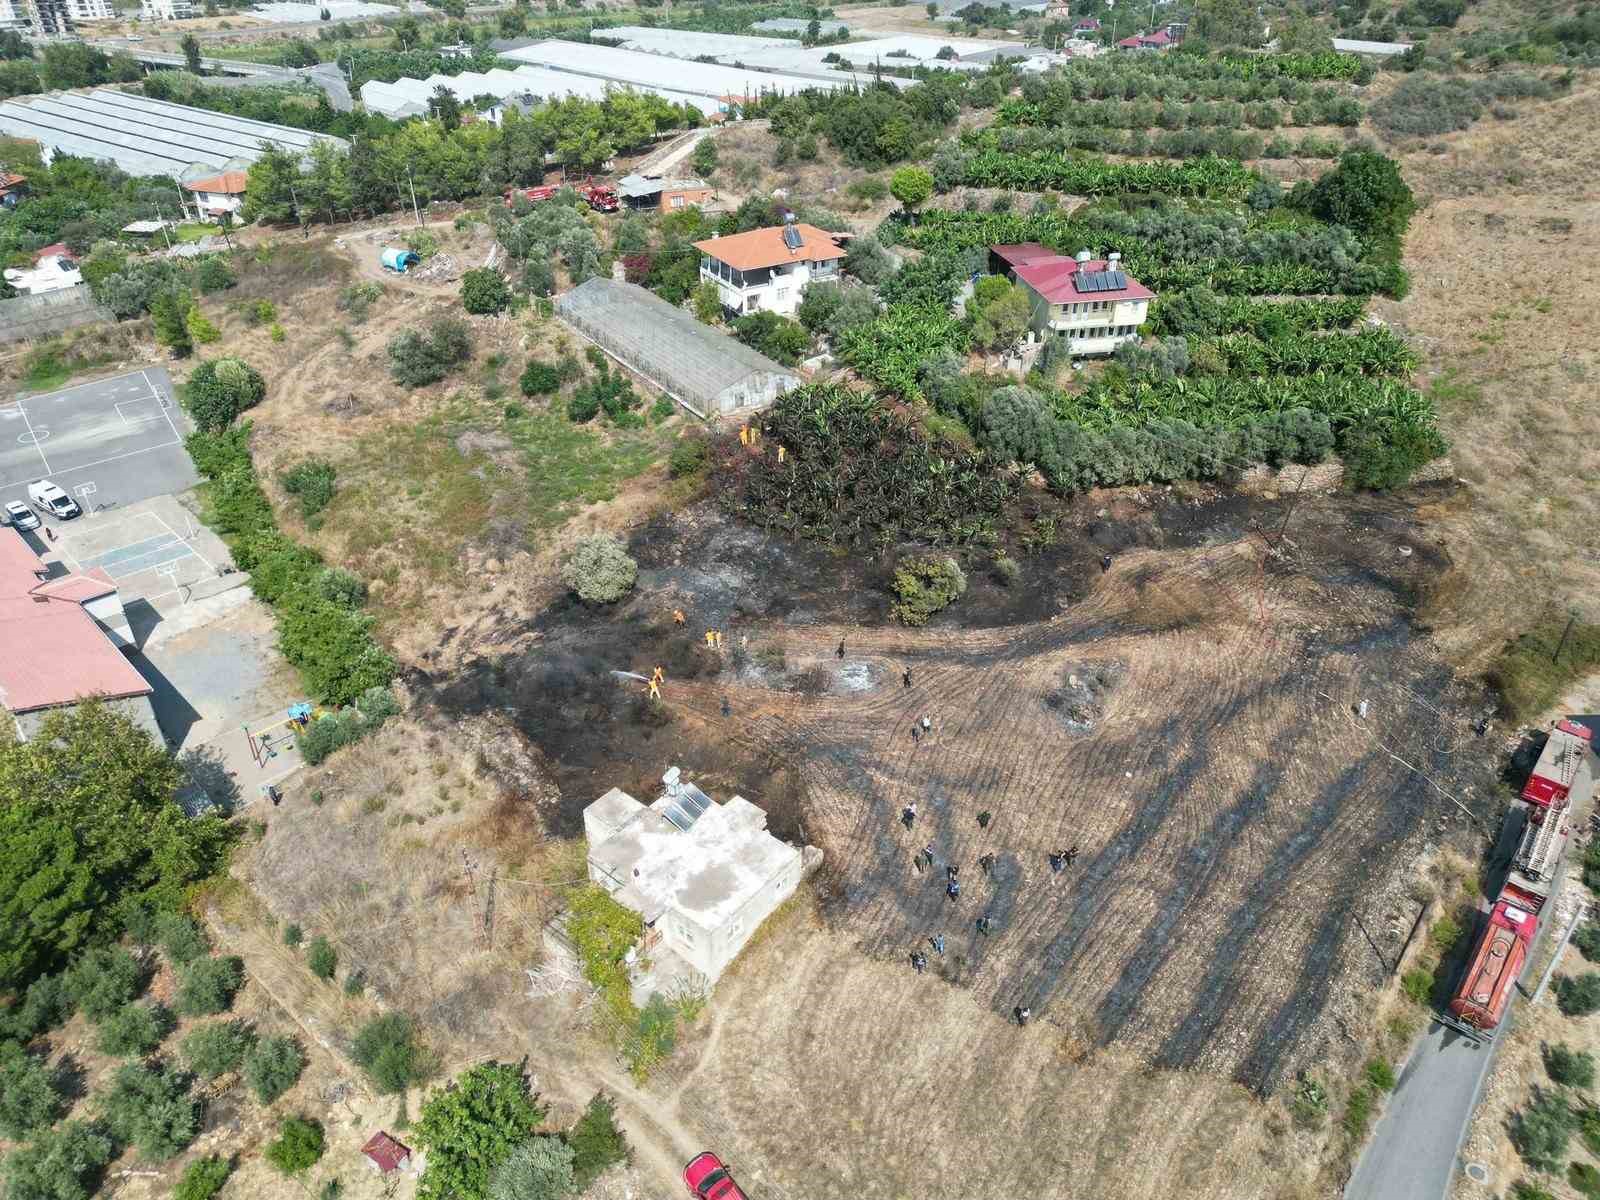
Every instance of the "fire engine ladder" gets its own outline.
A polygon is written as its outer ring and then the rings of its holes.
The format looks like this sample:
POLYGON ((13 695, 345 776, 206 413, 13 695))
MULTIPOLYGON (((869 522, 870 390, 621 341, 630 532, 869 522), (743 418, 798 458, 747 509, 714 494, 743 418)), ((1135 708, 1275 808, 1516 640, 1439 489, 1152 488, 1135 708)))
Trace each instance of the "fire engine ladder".
POLYGON ((1552 763, 1553 773, 1545 777, 1552 778, 1564 788, 1571 788, 1582 762, 1583 755, 1588 752, 1588 744, 1570 735, 1565 735, 1552 763))
POLYGON ((1559 842, 1558 835, 1566 815, 1563 807, 1551 811, 1541 823, 1527 825, 1514 861, 1517 868, 1530 877, 1537 880, 1546 880, 1557 864, 1550 859, 1559 842))

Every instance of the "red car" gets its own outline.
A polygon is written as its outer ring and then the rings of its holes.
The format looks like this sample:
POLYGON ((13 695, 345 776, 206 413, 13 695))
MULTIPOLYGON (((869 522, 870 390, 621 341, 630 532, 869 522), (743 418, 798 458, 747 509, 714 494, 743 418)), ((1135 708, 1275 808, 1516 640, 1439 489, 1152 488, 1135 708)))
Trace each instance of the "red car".
POLYGON ((699 1154, 686 1165, 682 1173, 683 1179, 691 1194, 699 1200, 748 1200, 745 1195, 732 1178, 728 1170, 714 1153, 707 1151, 699 1154))

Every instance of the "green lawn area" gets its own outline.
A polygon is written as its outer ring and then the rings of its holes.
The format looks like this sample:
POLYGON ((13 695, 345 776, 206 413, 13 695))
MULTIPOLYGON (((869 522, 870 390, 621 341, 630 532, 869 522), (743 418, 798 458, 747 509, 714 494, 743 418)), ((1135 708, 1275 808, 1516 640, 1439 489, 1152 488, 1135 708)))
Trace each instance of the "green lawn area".
POLYGON ((207 223, 184 223, 179 225, 172 235, 177 242, 182 243, 196 242, 220 232, 219 226, 207 223))
POLYGON ((626 432, 605 428, 599 418, 587 425, 574 424, 558 411, 534 411, 505 420, 504 430, 523 455, 526 468, 526 505, 532 528, 549 529, 559 527, 581 507, 614 498, 620 485, 642 473, 665 454, 672 436, 653 429, 626 432))

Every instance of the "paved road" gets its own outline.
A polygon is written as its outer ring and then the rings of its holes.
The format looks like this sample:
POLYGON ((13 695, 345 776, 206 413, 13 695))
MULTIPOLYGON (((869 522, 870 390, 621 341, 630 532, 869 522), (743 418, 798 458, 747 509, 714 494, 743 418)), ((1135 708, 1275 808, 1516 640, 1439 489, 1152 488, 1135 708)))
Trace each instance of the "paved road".
MULTIPOLYGON (((293 68, 236 60, 202 57, 201 62, 204 69, 218 73, 205 78, 206 83, 231 85, 312 83, 323 89, 335 111, 350 112, 355 106, 345 78, 336 64, 326 63, 310 68, 293 68)), ((139 48, 128 48, 114 41, 96 43, 108 49, 125 49, 138 61, 152 66, 182 68, 187 64, 184 55, 139 48)))
POLYGON ((1479 1046, 1469 1038, 1435 1022, 1421 1039, 1402 1074, 1378 1126, 1345 1191, 1345 1200, 1438 1200, 1445 1195, 1454 1174, 1459 1147, 1493 1056, 1494 1042, 1479 1046))

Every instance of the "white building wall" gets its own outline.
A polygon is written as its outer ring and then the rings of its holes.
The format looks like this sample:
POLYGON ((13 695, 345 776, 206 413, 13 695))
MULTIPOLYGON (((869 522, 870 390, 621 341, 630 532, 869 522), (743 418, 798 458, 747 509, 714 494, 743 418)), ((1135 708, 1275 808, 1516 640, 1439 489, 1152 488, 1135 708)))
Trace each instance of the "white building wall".
POLYGON ((219 193, 202 191, 192 193, 203 220, 215 219, 215 215, 219 210, 237 214, 243 207, 244 198, 242 194, 219 193))
POLYGON ((1025 283, 1032 303, 1031 327, 1039 333, 1054 332, 1068 336, 1070 353, 1085 355, 1111 354, 1120 344, 1138 339, 1138 329, 1146 322, 1149 300, 1127 300, 1112 302, 1084 301, 1052 305, 1025 283))
POLYGON ((201 8, 188 0, 141 0, 141 19, 148 21, 166 21, 190 19, 201 14, 201 8))
POLYGON ((716 268, 719 264, 713 258, 709 264, 702 258, 701 279, 717 283, 724 307, 740 313, 749 313, 764 310, 791 317, 798 309, 806 286, 815 279, 838 280, 839 274, 836 263, 820 264, 797 262, 773 268, 769 279, 757 284, 744 284, 724 277, 716 268))
POLYGON ((31 24, 26 3, 22 0, 0 0, 0 30, 14 30, 20 32, 26 32, 31 24))
POLYGON ((115 18, 115 13, 109 0, 67 0, 68 11, 75 21, 109 20, 115 18))

